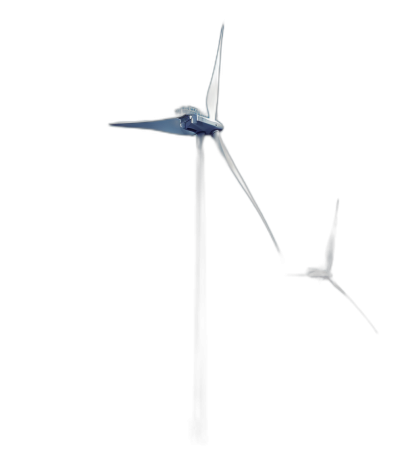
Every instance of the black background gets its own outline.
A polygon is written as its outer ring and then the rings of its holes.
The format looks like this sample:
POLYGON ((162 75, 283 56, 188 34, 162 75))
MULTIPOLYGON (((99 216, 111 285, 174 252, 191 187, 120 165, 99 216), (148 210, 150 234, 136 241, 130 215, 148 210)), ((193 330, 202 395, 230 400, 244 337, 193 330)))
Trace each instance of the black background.
POLYGON ((379 107, 383 99, 378 90, 382 44, 378 39, 379 20, 371 12, 273 11, 219 14, 212 8, 200 17, 182 5, 176 9, 142 14, 134 8, 115 7, 82 15, 65 36, 65 44, 76 44, 64 70, 71 87, 62 88, 73 107, 59 150, 57 169, 62 186, 62 200, 55 203, 66 277, 61 286, 60 328, 68 337, 63 367, 58 366, 65 405, 73 417, 73 441, 101 456, 105 453, 134 455, 137 450, 187 446, 192 394, 192 332, 195 256, 195 139, 152 132, 110 128, 108 122, 147 120, 174 116, 174 109, 187 104, 206 112, 205 100, 215 61, 221 25, 225 24, 221 55, 220 87, 217 118, 225 127, 222 139, 269 224, 284 255, 288 272, 302 272, 308 267, 321 267, 337 197, 341 198, 334 273, 337 282, 365 312, 380 332, 377 337, 351 304, 327 283, 285 279, 274 246, 257 214, 210 138, 205 140, 208 354, 210 449, 225 449, 230 456, 234 449, 256 447, 267 453, 277 448, 303 449, 309 456, 319 449, 377 448, 392 408, 393 308, 387 296, 390 290, 386 268, 392 253, 386 236, 392 223, 385 210, 391 198, 383 179, 391 157, 383 148, 379 107))

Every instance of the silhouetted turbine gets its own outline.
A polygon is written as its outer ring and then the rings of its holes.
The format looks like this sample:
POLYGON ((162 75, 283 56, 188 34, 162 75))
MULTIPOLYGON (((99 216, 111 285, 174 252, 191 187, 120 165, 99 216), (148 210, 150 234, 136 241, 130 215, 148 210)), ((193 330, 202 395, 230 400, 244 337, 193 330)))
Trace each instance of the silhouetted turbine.
POLYGON ((267 222, 250 191, 227 150, 222 140, 220 133, 224 127, 217 117, 219 92, 219 84, 222 46, 224 27, 222 25, 216 59, 206 99, 207 114, 202 114, 199 109, 191 106, 185 106, 176 110, 177 117, 153 121, 129 122, 120 122, 109 124, 113 126, 153 130, 186 136, 196 135, 197 145, 197 175, 196 192, 197 196, 196 223, 196 282, 195 305, 195 351, 194 384, 193 430, 195 438, 199 441, 206 441, 206 334, 205 287, 205 231, 204 227, 205 219, 204 194, 204 164, 203 143, 205 134, 213 136, 221 153, 225 159, 230 169, 257 211, 263 222, 279 254, 280 250, 278 245, 267 222))
POLYGON ((224 143, 220 134, 224 127, 217 117, 218 105, 220 72, 222 45, 224 26, 222 26, 220 34, 219 44, 213 72, 207 94, 206 100, 207 114, 202 114, 199 109, 191 106, 184 106, 176 110, 177 117, 170 118, 152 121, 126 122, 117 122, 109 125, 113 126, 146 129, 187 136, 201 134, 211 135, 215 138, 218 147, 235 177, 247 195, 260 216, 271 238, 278 253, 280 253, 279 247, 266 220, 256 202, 244 180, 237 168, 224 143))

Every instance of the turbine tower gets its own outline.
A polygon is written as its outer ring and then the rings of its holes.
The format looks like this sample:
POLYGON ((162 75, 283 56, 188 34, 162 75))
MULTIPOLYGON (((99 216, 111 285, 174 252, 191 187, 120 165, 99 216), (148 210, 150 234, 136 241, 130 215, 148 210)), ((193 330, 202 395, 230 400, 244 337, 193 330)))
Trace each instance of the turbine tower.
POLYGON ((252 203, 262 220, 277 251, 281 255, 279 247, 267 222, 229 153, 221 137, 224 127, 218 119, 218 104, 221 57, 224 26, 221 27, 218 49, 213 71, 206 98, 207 113, 203 114, 198 108, 191 106, 184 106, 176 110, 176 117, 152 121, 128 122, 118 122, 110 124, 114 126, 154 130, 185 136, 191 136, 196 135, 197 153, 196 198, 196 262, 195 307, 195 340, 194 363, 194 393, 193 416, 193 436, 197 442, 205 442, 207 433, 206 412, 206 319, 205 296, 205 202, 204 179, 204 160, 203 143, 205 135, 210 135, 214 138, 221 153, 233 174, 252 203))

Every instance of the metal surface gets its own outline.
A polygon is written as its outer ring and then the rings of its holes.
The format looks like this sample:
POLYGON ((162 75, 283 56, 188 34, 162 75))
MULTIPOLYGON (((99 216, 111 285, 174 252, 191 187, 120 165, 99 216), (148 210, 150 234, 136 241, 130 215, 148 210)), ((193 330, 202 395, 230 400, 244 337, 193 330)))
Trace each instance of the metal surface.
POLYGON ((199 114, 194 114, 190 115, 185 115, 180 118, 182 128, 196 133, 204 133, 210 135, 217 130, 223 130, 223 125, 217 121, 213 121, 206 117, 199 114))
POLYGON ((111 123, 110 126, 133 128, 145 129, 163 132, 181 135, 193 135, 196 133, 185 129, 180 126, 181 122, 179 118, 175 117, 166 119, 151 121, 127 122, 121 122, 111 123))

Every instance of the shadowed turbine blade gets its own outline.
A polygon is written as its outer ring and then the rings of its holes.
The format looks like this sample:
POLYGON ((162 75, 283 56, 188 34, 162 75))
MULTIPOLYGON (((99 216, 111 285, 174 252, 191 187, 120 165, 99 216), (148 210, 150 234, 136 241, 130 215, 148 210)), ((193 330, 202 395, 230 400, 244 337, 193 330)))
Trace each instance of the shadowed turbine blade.
POLYGON ((357 305, 345 292, 332 278, 327 279, 330 281, 332 285, 348 299, 357 309, 363 316, 374 330, 377 334, 378 332, 371 322, 367 317, 357 305))
POLYGON ((326 252, 326 269, 330 272, 332 267, 334 256, 335 243, 336 233, 337 220, 339 204, 339 200, 337 200, 335 215, 333 224, 330 236, 328 242, 326 252))
POLYGON ((219 95, 219 85, 220 71, 221 59, 222 43, 223 39, 224 25, 222 25, 220 36, 218 49, 214 67, 212 76, 208 90, 206 100, 206 105, 208 113, 208 117, 212 120, 217 120, 218 97, 219 95))
POLYGON ((169 118, 167 119, 158 120, 152 121, 130 122, 118 122, 109 124, 112 126, 124 127, 146 129, 158 131, 175 134, 182 135, 194 135, 195 133, 187 130, 180 127, 180 118, 169 118))
POLYGON ((245 182, 238 170, 230 155, 225 146, 220 135, 219 131, 214 131, 213 136, 217 142, 218 146, 228 165, 232 172, 243 189, 251 201, 261 218, 268 231, 271 238, 279 254, 281 254, 279 247, 266 220, 263 215, 252 195, 245 182))

